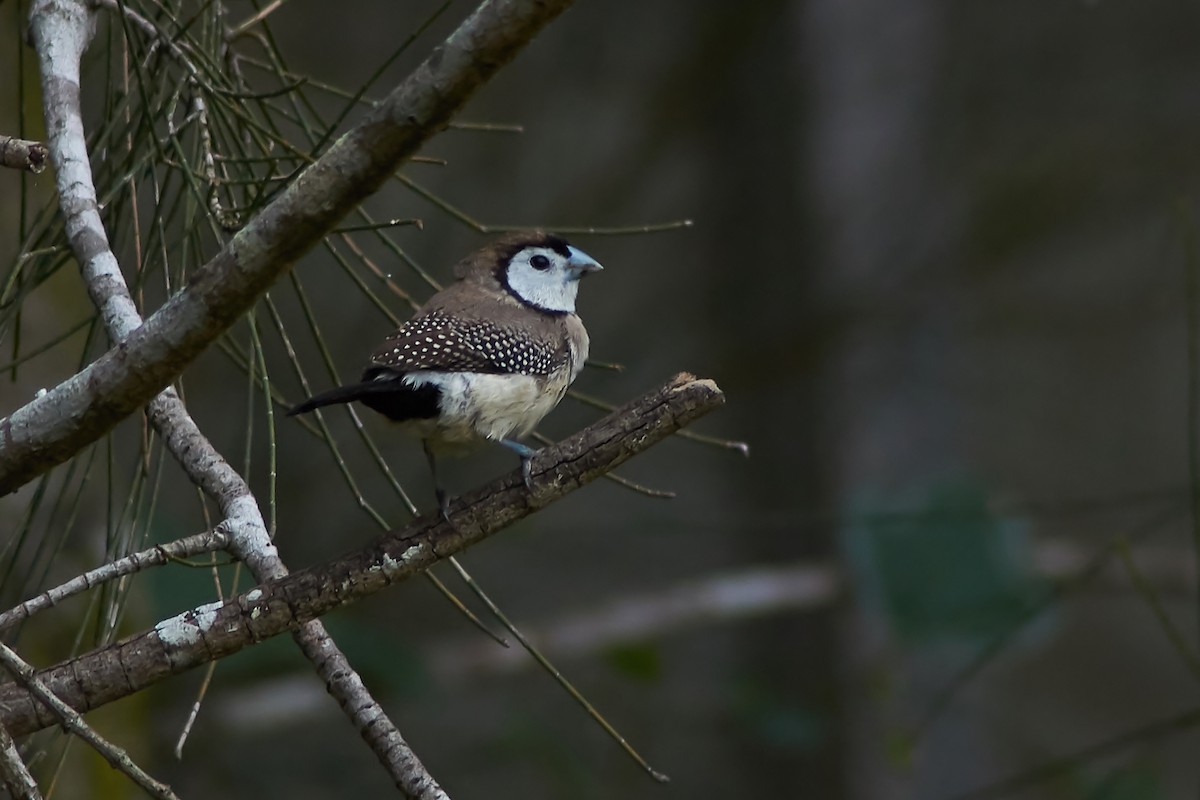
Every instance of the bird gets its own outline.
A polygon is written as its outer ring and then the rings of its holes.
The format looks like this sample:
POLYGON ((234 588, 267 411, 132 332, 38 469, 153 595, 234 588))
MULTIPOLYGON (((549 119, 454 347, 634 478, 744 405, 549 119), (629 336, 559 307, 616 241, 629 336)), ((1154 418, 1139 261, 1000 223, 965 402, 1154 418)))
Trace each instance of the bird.
POLYGON ((288 410, 289 417, 324 407, 357 401, 420 438, 430 470, 440 513, 449 522, 448 497, 439 480, 436 455, 466 451, 482 442, 493 441, 517 453, 525 486, 532 489, 530 461, 537 451, 520 441, 559 403, 587 360, 591 340, 575 309, 580 279, 603 268, 597 261, 558 236, 540 230, 507 234, 462 259, 454 268, 455 281, 436 293, 373 352, 358 382, 318 393, 288 410))

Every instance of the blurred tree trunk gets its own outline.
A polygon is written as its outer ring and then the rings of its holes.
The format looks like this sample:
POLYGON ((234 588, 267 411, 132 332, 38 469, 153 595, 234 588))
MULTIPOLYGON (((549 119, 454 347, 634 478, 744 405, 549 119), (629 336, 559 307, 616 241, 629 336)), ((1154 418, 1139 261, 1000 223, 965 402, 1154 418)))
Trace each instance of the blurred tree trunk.
MULTIPOLYGON (((831 368, 825 394, 830 444, 833 507, 846 509, 858 498, 848 495, 854 488, 883 493, 909 489, 953 469, 961 460, 956 448, 956 416, 947 405, 946 373, 938 365, 938 328, 947 318, 871 315, 871 308, 902 308, 903 293, 919 282, 922 270, 945 259, 939 250, 956 242, 950 202, 940 195, 931 161, 935 114, 931 102, 940 54, 941 13, 931 1, 899 4, 883 0, 811 0, 806 4, 801 64, 812 93, 813 126, 807 156, 817 258, 827 271, 817 279, 829 327, 840 329, 827 357, 831 368)), ((897 789, 882 756, 887 724, 862 678, 870 674, 869 656, 879 651, 885 632, 848 609, 842 630, 844 642, 830 647, 829 660, 844 659, 849 682, 843 685, 846 763, 855 765, 845 796, 863 798, 894 797, 897 789)))
MULTIPOLYGON (((756 468, 746 472, 749 521, 736 540, 746 563, 767 563, 800 558, 826 559, 834 555, 834 530, 827 526, 800 528, 794 521, 831 506, 830 463, 837 443, 828 436, 828 326, 821 309, 819 259, 813 257, 812 198, 804 197, 810 132, 807 111, 807 64, 797 56, 802 36, 802 5, 781 0, 748 6, 736 16, 713 11, 700 73, 712 78, 696 85, 712 117, 702 139, 713 178, 705 197, 709 207, 698 209, 712 264, 719 266, 718 306, 706 310, 711 319, 728 319, 728 327, 709 342, 719 361, 742 366, 739 380, 756 387, 756 409, 744 438, 753 443, 756 468), (779 299, 768 313, 758 281, 768 281, 779 299), (774 318, 781 309, 787 321, 774 318)), ((766 620, 741 628, 739 648, 746 691, 739 762, 747 766, 747 796, 845 797, 846 788, 837 610, 832 608, 766 620)))

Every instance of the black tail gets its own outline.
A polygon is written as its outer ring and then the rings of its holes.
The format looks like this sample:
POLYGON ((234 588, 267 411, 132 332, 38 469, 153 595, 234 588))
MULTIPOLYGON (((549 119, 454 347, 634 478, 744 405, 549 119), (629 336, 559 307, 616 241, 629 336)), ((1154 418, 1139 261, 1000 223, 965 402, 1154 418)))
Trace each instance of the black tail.
POLYGON ((302 414, 325 406, 360 401, 370 408, 395 421, 418 418, 431 418, 438 414, 440 392, 435 386, 427 384, 416 387, 407 384, 398 379, 388 380, 375 379, 335 388, 316 395, 293 407, 287 412, 287 416, 302 414))

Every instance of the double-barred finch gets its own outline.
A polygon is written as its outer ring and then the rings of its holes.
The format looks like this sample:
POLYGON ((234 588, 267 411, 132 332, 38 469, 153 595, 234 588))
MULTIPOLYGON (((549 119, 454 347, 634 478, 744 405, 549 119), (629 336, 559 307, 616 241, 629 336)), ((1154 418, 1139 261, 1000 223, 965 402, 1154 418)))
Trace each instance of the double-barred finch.
POLYGON ((589 337, 574 309, 580 278, 601 268, 600 264, 559 237, 539 232, 509 234, 464 259, 455 268, 456 281, 437 293, 375 351, 359 382, 318 394, 289 410, 290 416, 328 405, 358 401, 421 437, 431 467, 440 510, 446 517, 448 500, 437 479, 435 452, 458 449, 488 439, 507 446, 519 454, 527 487, 530 481, 529 461, 535 451, 515 439, 526 435, 558 404, 588 357, 589 337))

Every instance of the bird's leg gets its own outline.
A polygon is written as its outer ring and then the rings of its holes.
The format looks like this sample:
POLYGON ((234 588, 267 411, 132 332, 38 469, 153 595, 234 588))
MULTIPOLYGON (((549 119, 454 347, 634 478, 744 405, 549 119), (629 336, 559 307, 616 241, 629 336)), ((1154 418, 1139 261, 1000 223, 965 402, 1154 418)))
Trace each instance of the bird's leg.
POLYGON ((448 511, 448 495, 442 487, 438 478, 435 456, 428 441, 423 439, 422 444, 425 455, 430 468, 434 486, 435 495, 441 515, 448 523, 450 521, 448 511))
POLYGON ((525 485, 528 490, 533 491, 532 483, 531 460, 538 451, 516 440, 504 438, 500 440, 500 444, 504 445, 518 454, 521 460, 521 471, 523 480, 525 485))

